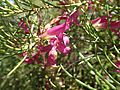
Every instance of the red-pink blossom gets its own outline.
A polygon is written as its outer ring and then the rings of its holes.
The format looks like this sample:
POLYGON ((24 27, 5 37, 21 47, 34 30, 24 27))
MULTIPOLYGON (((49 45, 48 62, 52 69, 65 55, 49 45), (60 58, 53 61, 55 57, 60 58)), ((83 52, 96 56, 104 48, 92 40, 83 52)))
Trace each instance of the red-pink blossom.
POLYGON ((119 32, 120 26, 120 20, 112 21, 113 20, 108 21, 108 17, 107 16, 104 16, 97 18, 91 21, 93 25, 96 29, 107 29, 107 28, 111 30, 113 32, 119 36, 120 36, 120 30, 119 32))
POLYGON ((56 63, 57 55, 56 47, 52 47, 52 48, 49 52, 47 61, 46 66, 53 66, 54 65, 55 67, 56 63))
POLYGON ((24 29, 25 34, 29 34, 30 33, 29 29, 27 25, 22 18, 18 24, 19 27, 22 27, 23 31, 24 29))
POLYGON ((57 16, 59 17, 52 19, 54 20, 51 20, 49 24, 52 25, 54 24, 59 25, 61 20, 66 20, 67 18, 67 13, 65 11, 64 14, 60 16, 57 16))
POLYGON ((32 64, 33 62, 33 60, 28 57, 27 57, 24 62, 28 64, 32 64))
POLYGON ((96 8, 93 8, 94 2, 92 0, 88 0, 88 10, 92 10, 96 8))
POLYGON ((45 46, 43 45, 39 45, 37 46, 39 54, 41 53, 48 52, 51 50, 52 46, 50 45, 45 46))
POLYGON ((23 56, 27 55, 27 57, 24 62, 28 64, 30 64, 35 63, 35 62, 39 64, 40 62, 39 57, 39 53, 38 52, 36 53, 32 53, 30 57, 27 52, 24 52, 20 55, 23 56))
POLYGON ((57 48, 61 53, 65 55, 69 53, 70 51, 70 47, 65 46, 63 43, 59 43, 57 47, 57 48))
POLYGON ((111 21, 110 24, 110 28, 113 29, 120 29, 120 20, 116 20, 118 21, 111 21))
POLYGON ((69 44, 69 38, 68 37, 63 35, 63 38, 52 38, 50 41, 50 42, 53 47, 56 46, 56 50, 57 50, 61 53, 65 55, 69 53, 70 51, 70 47, 66 46, 69 44))
MULTIPOLYGON (((120 68, 120 61, 116 61, 118 62, 115 62, 115 65, 119 68, 120 68)), ((115 69, 115 73, 116 72, 120 73, 120 70, 118 69, 115 69)))
POLYGON ((78 18, 80 14, 78 10, 76 10, 72 12, 69 18, 70 20, 71 18, 71 23, 74 23, 78 26, 80 26, 78 19, 78 18))
POLYGON ((116 20, 118 21, 111 21, 110 24, 110 30, 115 33, 120 37, 120 20, 116 20))
MULTIPOLYGON (((57 36, 61 33, 63 33, 71 27, 72 23, 76 23, 74 24, 79 25, 79 23, 78 19, 77 19, 79 15, 79 11, 78 10, 74 10, 76 11, 72 12, 70 16, 63 18, 67 20, 63 23, 58 25, 51 28, 49 27, 46 31, 46 32, 39 36, 42 37, 46 37, 57 36)), ((60 21, 59 19, 58 21, 60 21)), ((62 18, 61 17, 61 19, 62 19, 62 18)), ((57 21, 57 23, 58 23, 58 22, 57 21)))
POLYGON ((34 63, 33 62, 33 60, 29 58, 27 54, 29 54, 27 52, 23 52, 21 55, 22 57, 23 55, 23 57, 27 55, 27 56, 24 62, 30 64, 34 63))
POLYGON ((40 54, 38 52, 34 54, 33 52, 31 59, 33 59, 31 60, 37 63, 38 65, 40 62, 39 58, 40 54))
POLYGON ((69 44, 69 38, 67 36, 63 35, 62 36, 64 37, 60 38, 56 37, 57 38, 54 37, 50 39, 50 44, 52 47, 50 51, 47 52, 49 52, 47 62, 47 64, 45 65, 50 66, 56 65, 57 53, 57 51, 61 53, 62 54, 67 55, 70 51, 70 47, 66 46, 69 44))
POLYGON ((64 35, 63 37, 63 41, 65 45, 68 45, 70 42, 68 37, 64 35))
POLYGON ((53 27, 53 28, 47 30, 47 34, 50 35, 59 35, 59 33, 62 33, 66 31, 66 23, 65 23, 58 25, 53 27))
POLYGON ((102 16, 102 17, 97 18, 93 20, 92 21, 93 26, 96 28, 101 28, 106 29, 108 25, 108 21, 106 16, 102 16))

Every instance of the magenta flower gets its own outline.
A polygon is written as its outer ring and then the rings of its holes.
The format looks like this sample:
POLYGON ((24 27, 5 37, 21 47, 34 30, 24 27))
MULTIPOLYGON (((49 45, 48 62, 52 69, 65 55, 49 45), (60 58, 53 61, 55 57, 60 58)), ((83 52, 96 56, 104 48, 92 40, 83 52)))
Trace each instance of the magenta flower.
POLYGON ((64 32, 70 27, 66 27, 66 23, 65 23, 58 25, 53 27, 53 28, 47 30, 47 34, 50 35, 59 35, 59 34, 64 32))
POLYGON ((46 63, 44 63, 46 67, 49 66, 55 66, 56 64, 57 55, 57 51, 65 55, 67 55, 70 51, 70 47, 66 46, 69 44, 69 38, 63 34, 59 34, 59 35, 60 36, 51 38, 49 42, 50 44, 46 46, 40 45, 37 46, 39 53, 39 54, 46 53, 47 54, 48 52, 48 57, 46 61, 46 63))
POLYGON ((21 55, 22 57, 23 55, 23 57, 27 55, 27 57, 24 62, 28 64, 32 64, 33 62, 33 60, 28 57, 27 52, 23 52, 21 55))
POLYGON ((47 61, 46 66, 56 66, 57 53, 56 48, 57 47, 53 47, 49 52, 47 61))
POLYGON ((99 29, 100 28, 106 29, 108 25, 108 21, 106 16, 102 16, 102 17, 97 18, 93 20, 92 19, 92 23, 94 27, 99 29))
POLYGON ((31 64, 35 62, 39 64, 40 63, 39 58, 39 53, 38 52, 36 53, 32 53, 31 58, 30 55, 29 57, 27 52, 26 52, 24 52, 20 55, 23 56, 27 55, 27 58, 26 58, 24 62, 28 64, 31 64))
POLYGON ((50 45, 45 46, 41 45, 39 45, 37 46, 39 54, 41 53, 48 52, 52 49, 52 46, 50 45))
POLYGON ((54 20, 51 20, 49 24, 52 25, 54 24, 59 25, 61 20, 66 20, 67 18, 67 13, 66 12, 61 16, 57 16, 59 17, 52 19, 54 20))
POLYGON ((19 27, 22 27, 23 31, 24 29, 25 34, 29 34, 30 33, 29 29, 27 25, 22 18, 21 20, 18 24, 19 27))
POLYGON ((51 66, 55 66, 56 64, 57 53, 55 45, 53 45, 55 46, 51 45, 46 46, 40 45, 38 47, 39 54, 43 54, 44 53, 48 54, 48 58, 47 59, 44 63, 44 64, 46 67, 51 66))
POLYGON ((59 43, 57 47, 57 48, 61 53, 65 55, 69 53, 70 51, 70 47, 65 46, 63 43, 59 43))
POLYGON ((79 14, 80 14, 78 10, 76 10, 73 12, 72 13, 69 17, 69 18, 71 21, 71 23, 74 23, 78 26, 80 26, 78 19, 79 14))
MULTIPOLYGON (((46 32, 39 36, 42 37, 46 37, 57 36, 61 33, 63 33, 67 30, 69 29, 73 22, 74 23, 77 25, 79 25, 79 23, 77 19, 79 15, 79 13, 77 9, 76 11, 72 12, 72 14, 66 18, 64 15, 64 18, 62 17, 59 19, 58 20, 60 23, 60 19, 66 19, 67 20, 63 23, 58 25, 51 28, 48 28, 46 32)), ((58 23, 58 22, 57 21, 57 23, 58 23)))
POLYGON ((51 38, 50 42, 52 46, 56 46, 56 50, 65 55, 69 53, 70 51, 70 47, 66 46, 69 44, 69 38, 66 36, 64 34, 62 38, 51 38))
POLYGON ((112 21, 110 19, 110 22, 108 22, 108 17, 104 16, 97 18, 91 21, 93 25, 93 27, 95 27, 97 29, 107 29, 107 28, 111 30, 113 32, 119 36, 120 36, 120 30, 119 32, 120 26, 120 20, 112 21))
POLYGON ((39 52, 35 53, 36 54, 33 53, 31 58, 32 60, 33 61, 37 63, 38 65, 40 63, 39 56, 40 55, 39 52))
POLYGON ((24 62, 28 64, 32 64, 33 62, 33 60, 28 57, 27 57, 24 62))
POLYGON ((118 21, 111 21, 110 24, 110 28, 113 29, 120 29, 120 20, 116 20, 118 21))
POLYGON ((120 37, 120 20, 116 21, 111 21, 110 24, 110 30, 115 33, 120 37))
POLYGON ((66 46, 69 44, 69 38, 67 36, 63 35, 62 36, 64 37, 60 38, 51 38, 50 40, 50 44, 52 47, 50 51, 47 52, 49 52, 46 66, 51 66, 56 65, 57 53, 57 51, 65 55, 67 55, 70 51, 70 47, 66 46))
MULTIPOLYGON (((115 62, 115 64, 119 69, 120 67, 120 61, 116 61, 118 62, 115 62)), ((120 73, 120 70, 116 69, 115 68, 115 72, 116 72, 120 73)))
POLYGON ((68 45, 70 42, 68 37, 64 35, 63 37, 63 41, 65 45, 68 45))

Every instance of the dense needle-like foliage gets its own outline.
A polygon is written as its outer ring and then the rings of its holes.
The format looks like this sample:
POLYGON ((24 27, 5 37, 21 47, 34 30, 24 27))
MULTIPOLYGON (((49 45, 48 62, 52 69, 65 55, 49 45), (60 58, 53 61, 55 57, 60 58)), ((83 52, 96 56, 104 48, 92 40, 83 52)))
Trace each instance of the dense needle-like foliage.
POLYGON ((120 0, 0 0, 0 90, 63 90, 119 90, 120 88, 120 0))

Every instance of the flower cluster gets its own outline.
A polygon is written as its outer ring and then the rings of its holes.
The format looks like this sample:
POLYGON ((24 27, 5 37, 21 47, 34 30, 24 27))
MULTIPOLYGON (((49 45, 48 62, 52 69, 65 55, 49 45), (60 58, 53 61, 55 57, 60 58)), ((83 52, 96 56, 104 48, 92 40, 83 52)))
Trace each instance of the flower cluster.
MULTIPOLYGON (((25 62, 29 64, 34 63, 35 63, 35 62, 39 64, 40 62, 39 57, 42 56, 44 63, 45 66, 56 66, 56 61, 58 52, 59 53, 65 55, 67 55, 70 51, 71 50, 69 46, 69 38, 70 37, 66 36, 65 31, 69 29, 73 23, 78 26, 79 26, 79 23, 77 19, 79 15, 79 14, 78 10, 74 10, 76 11, 73 11, 70 15, 66 13, 65 12, 62 16, 58 16, 58 17, 54 19, 49 23, 45 26, 45 32, 41 34, 38 34, 38 38, 44 42, 36 45, 37 50, 38 51, 29 55, 29 53, 27 52, 23 52, 22 55, 23 56, 27 55, 27 57, 25 61, 25 62), (66 21, 61 24, 60 21, 62 20, 66 21), (47 41, 47 44, 43 43, 46 41, 47 41), (53 27, 52 26, 52 25, 57 25, 53 27)), ((19 24, 19 26, 21 25, 24 31, 27 32, 28 30, 27 26, 26 25, 23 21, 22 19, 19 24), (23 27, 21 24, 22 22, 24 25, 23 27)))
MULTIPOLYGON (((42 56, 44 63, 45 66, 54 66, 56 65, 56 61, 58 53, 60 54, 67 55, 70 51, 71 50, 69 46, 69 38, 65 33, 71 26, 73 23, 77 26, 82 26, 79 24, 78 17, 80 14, 78 10, 74 10, 71 14, 66 13, 66 12, 62 15, 57 17, 52 20, 46 25, 45 26, 43 31, 45 32, 36 34, 40 41, 41 42, 42 40, 42 43, 37 43, 36 46, 36 52, 32 51, 32 53, 30 54, 27 52, 23 52, 22 55, 23 56, 27 55, 25 62, 29 64, 37 62, 39 65, 40 61, 39 59, 41 55, 42 56), (64 20, 64 21, 62 24, 61 21, 64 20), (47 43, 44 42, 48 41, 47 42, 47 43)), ((119 36, 120 36, 120 33, 118 29, 120 29, 120 20, 114 21, 110 20, 110 22, 108 21, 108 17, 106 16, 101 16, 103 17, 99 17, 91 21, 91 24, 92 22, 94 28, 99 29, 108 29, 110 30, 119 36)), ((22 28, 26 34, 29 34, 30 32, 26 23, 25 23, 22 18, 18 25, 22 27, 22 28)), ((110 17, 109 17, 110 19, 112 18, 110 17)))

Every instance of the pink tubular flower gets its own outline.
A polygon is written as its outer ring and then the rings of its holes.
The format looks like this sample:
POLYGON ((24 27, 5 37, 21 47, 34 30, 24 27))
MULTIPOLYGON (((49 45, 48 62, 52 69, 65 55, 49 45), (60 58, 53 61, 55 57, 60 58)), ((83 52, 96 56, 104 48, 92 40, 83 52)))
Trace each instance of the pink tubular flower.
POLYGON ((24 62, 28 64, 32 64, 33 62, 33 60, 28 57, 27 57, 24 62))
POLYGON ((33 54, 32 57, 32 61, 35 61, 38 65, 40 63, 39 56, 40 55, 38 51, 37 53, 33 54))
POLYGON ((27 52, 24 52, 20 55, 23 56, 27 55, 27 57, 24 62, 28 64, 32 64, 33 62, 33 60, 28 57, 27 52))
POLYGON ((68 22, 70 21, 66 22, 62 24, 55 26, 47 30, 44 34, 40 35, 40 37, 52 37, 57 36, 61 33, 63 33, 68 29, 70 28, 70 22, 68 22))
POLYGON ((47 67, 48 66, 55 66, 56 65, 56 61, 57 55, 56 46, 54 45, 42 46, 44 45, 39 45, 38 48, 38 50, 40 54, 45 53, 47 54, 48 52, 48 57, 46 61, 45 63, 44 61, 44 65, 47 67))
POLYGON ((52 46, 56 46, 56 50, 57 50, 61 53, 65 55, 69 53, 70 49, 71 48, 67 46, 69 43, 69 38, 66 36, 64 34, 62 38, 51 38, 50 42, 52 46))
POLYGON ((29 34, 30 33, 29 29, 27 25, 22 18, 21 20, 18 24, 19 27, 22 27, 23 31, 24 29, 25 34, 29 34))
POLYGON ((119 36, 120 36, 120 30, 119 32, 120 26, 120 20, 112 21, 108 22, 108 17, 104 16, 97 18, 91 21, 93 25, 94 28, 99 29, 107 29, 107 28, 111 30, 113 32, 119 36))
MULTIPOLYGON (((120 61, 116 61, 118 62, 115 62, 115 64, 119 69, 120 67, 120 61)), ((115 68, 115 72, 116 72, 120 73, 120 70, 116 69, 115 68)))
POLYGON ((70 43, 68 42, 69 40, 66 40, 66 39, 69 39, 69 38, 67 38, 67 36, 64 36, 65 38, 64 39, 61 39, 61 38, 59 39, 59 38, 52 38, 50 39, 50 44, 52 47, 51 50, 47 52, 49 52, 49 54, 48 54, 48 59, 47 60, 46 66, 55 66, 56 65, 56 59, 57 59, 57 51, 59 51, 61 53, 65 55, 69 53, 70 49, 68 46, 65 46, 70 43), (67 44, 65 45, 64 42, 67 44), (65 40, 65 41, 62 41, 65 40), (66 38, 66 39, 65 38, 66 38))
POLYGON ((46 51, 48 53, 48 57, 47 61, 46 66, 51 66, 56 65, 57 53, 58 52, 62 54, 67 55, 70 51, 70 47, 68 46, 69 42, 69 38, 66 36, 65 36, 64 32, 70 28, 73 23, 75 23, 78 27, 79 25, 79 23, 77 17, 78 19, 79 14, 78 10, 74 10, 76 11, 72 12, 70 16, 67 16, 66 14, 62 16, 60 16, 54 19, 48 24, 46 25, 45 29, 47 29, 46 32, 41 35, 40 34, 40 38, 44 38, 48 37, 48 39, 47 39, 50 45, 49 48, 47 46, 45 50, 44 48, 46 47, 42 46, 43 47, 39 46, 39 50, 41 49, 42 52, 42 49, 46 51), (60 24, 59 23, 62 19, 66 20, 64 23, 60 24), (57 25, 51 28, 52 23, 53 24, 55 24, 57 25))
POLYGON ((116 21, 111 21, 110 24, 110 30, 115 33, 120 37, 120 20, 116 21))
MULTIPOLYGON (((71 12, 73 13, 69 16, 68 17, 63 15, 62 17, 55 21, 55 22, 59 23, 61 19, 66 19, 67 20, 63 23, 58 25, 51 28, 49 27, 46 31, 46 32, 39 36, 42 37, 46 37, 57 36, 61 33, 63 33, 67 30, 69 29, 73 22, 74 23, 77 25, 79 25, 79 23, 77 19, 79 15, 79 14, 78 10, 73 11, 75 12, 71 12), (64 17, 65 18, 63 18, 63 17, 64 17)), ((49 26, 48 23, 47 25, 49 26)), ((52 23, 53 25, 53 22, 52 23)))
POLYGON ((53 24, 57 24, 58 25, 61 19, 62 20, 66 20, 67 18, 67 13, 66 12, 61 16, 57 16, 59 17, 52 19, 54 20, 51 20, 49 24, 52 25, 53 24))
POLYGON ((66 27, 66 23, 65 23, 55 26, 52 28, 48 30, 47 29, 47 34, 50 35, 59 35, 61 33, 65 32, 67 28, 66 27))
POLYGON ((108 25, 108 21, 106 16, 102 16, 102 17, 97 18, 93 20, 92 19, 92 23, 94 27, 99 29, 100 28, 106 29, 108 25))
POLYGON ((110 26, 111 29, 120 29, 120 20, 116 20, 118 21, 111 21, 110 26))
POLYGON ((51 50, 52 46, 50 45, 45 46, 41 45, 39 45, 37 46, 39 54, 41 53, 48 52, 51 50))
POLYGON ((53 47, 49 52, 47 61, 46 66, 56 66, 56 62, 57 54, 56 47, 53 47))
POLYGON ((63 37, 63 41, 65 45, 68 45, 70 42, 68 37, 64 35, 63 37))
POLYGON ((72 13, 69 18, 71 19, 71 23, 74 23, 78 26, 80 26, 78 19, 77 19, 79 15, 80 14, 78 10, 76 10, 73 12, 72 13))
POLYGON ((65 55, 69 53, 70 49, 71 48, 66 46, 62 43, 59 43, 58 47, 57 48, 61 53, 65 55))
POLYGON ((28 64, 31 64, 35 62, 39 64, 40 63, 39 58, 39 53, 38 52, 36 53, 32 53, 31 57, 26 54, 29 54, 26 52, 24 52, 20 55, 23 56, 27 55, 28 56, 27 57, 24 62, 28 64))

